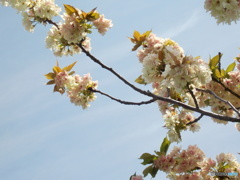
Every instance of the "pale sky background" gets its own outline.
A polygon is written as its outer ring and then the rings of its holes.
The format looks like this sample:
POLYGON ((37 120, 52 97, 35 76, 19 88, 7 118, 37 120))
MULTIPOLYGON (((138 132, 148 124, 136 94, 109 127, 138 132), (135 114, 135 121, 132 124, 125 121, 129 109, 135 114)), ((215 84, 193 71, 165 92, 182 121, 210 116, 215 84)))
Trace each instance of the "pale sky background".
MULTIPOLYGON (((0 7, 0 62, 1 68, 0 75, 1 79, 0 88, 0 180, 122 180, 128 180, 133 173, 141 174, 145 167, 138 158, 145 152, 153 153, 153 151, 158 149, 163 139, 166 135, 166 131, 163 127, 163 120, 156 103, 140 106, 125 106, 100 95, 91 105, 90 109, 85 110, 70 103, 65 94, 52 93, 53 86, 46 86, 47 79, 42 75, 50 72, 57 59, 62 67, 73 62, 78 61, 74 69, 80 75, 90 72, 94 80, 99 80, 99 89, 116 97, 125 100, 138 102, 149 99, 132 90, 108 72, 102 69, 91 61, 83 54, 65 58, 55 57, 51 51, 45 48, 44 40, 50 26, 38 25, 34 33, 26 32, 21 23, 21 16, 13 9, 9 7, 0 7)), ((233 62, 233 58, 239 54, 240 40, 240 22, 230 25, 217 25, 215 19, 205 12, 203 1, 177 0, 164 1, 160 0, 131 0, 127 1, 119 0, 99 0, 77 1, 72 0, 64 1, 57 0, 56 3, 63 8, 63 4, 69 4, 86 11, 98 7, 99 12, 105 14, 106 18, 112 19, 114 26, 104 37, 95 31, 90 36, 93 48, 92 53, 107 65, 113 68, 132 83, 141 74, 141 66, 136 56, 136 52, 131 52, 132 45, 127 37, 131 36, 134 30, 142 32, 149 30, 161 37, 175 39, 188 55, 200 56, 207 62, 210 56, 214 56, 219 52, 223 53, 223 65, 227 65, 233 62)), ((176 145, 186 148, 190 145, 197 144, 205 152, 207 157, 214 157, 222 152, 235 154, 239 160, 239 143, 240 133, 234 128, 234 124, 220 125, 213 123, 210 118, 205 117, 200 121, 201 129, 198 133, 184 132, 182 136, 183 142, 171 145, 170 150, 176 145)), ((156 179, 165 179, 165 173, 159 172, 156 179)), ((151 90, 151 86, 136 86, 151 90)), ((148 176, 146 180, 152 179, 148 176)))

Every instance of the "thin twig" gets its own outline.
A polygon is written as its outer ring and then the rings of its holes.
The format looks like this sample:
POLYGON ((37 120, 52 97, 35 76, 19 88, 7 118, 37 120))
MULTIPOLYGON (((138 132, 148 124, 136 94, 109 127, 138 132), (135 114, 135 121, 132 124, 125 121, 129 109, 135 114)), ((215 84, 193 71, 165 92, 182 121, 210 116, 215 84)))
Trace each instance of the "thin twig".
POLYGON ((189 91, 189 92, 191 95, 194 101, 196 108, 199 109, 199 106, 196 98, 193 92, 190 88, 188 84, 187 83, 187 87, 189 91))
POLYGON ((200 116, 193 121, 186 124, 186 125, 190 125, 199 121, 204 115, 202 113, 200 116))
POLYGON ((109 98, 122 104, 129 105, 136 105, 140 106, 141 105, 148 104, 152 103, 156 101, 157 100, 153 98, 147 101, 135 102, 124 101, 113 97, 105 93, 100 91, 101 90, 97 90, 95 89, 89 88, 90 91, 101 94, 102 95, 109 97, 109 98))
POLYGON ((218 96, 212 91, 208 89, 204 89, 196 88, 197 91, 199 91, 211 94, 216 98, 225 103, 229 105, 238 115, 240 118, 240 112, 231 104, 232 103, 228 101, 223 99, 218 96))
POLYGON ((117 77, 127 85, 133 89, 134 90, 144 95, 154 98, 154 99, 170 103, 181 107, 185 109, 200 113, 201 114, 217 119, 229 122, 240 122, 240 118, 231 117, 217 114, 212 112, 207 111, 199 108, 198 110, 197 108, 186 104, 176 100, 172 99, 168 97, 164 97, 158 96, 154 94, 149 91, 145 91, 139 88, 138 88, 129 82, 120 75, 115 71, 111 68, 102 63, 102 62, 95 57, 88 51, 83 47, 81 43, 85 40, 83 39, 78 45, 81 49, 83 53, 87 56, 93 61, 116 76, 117 77))

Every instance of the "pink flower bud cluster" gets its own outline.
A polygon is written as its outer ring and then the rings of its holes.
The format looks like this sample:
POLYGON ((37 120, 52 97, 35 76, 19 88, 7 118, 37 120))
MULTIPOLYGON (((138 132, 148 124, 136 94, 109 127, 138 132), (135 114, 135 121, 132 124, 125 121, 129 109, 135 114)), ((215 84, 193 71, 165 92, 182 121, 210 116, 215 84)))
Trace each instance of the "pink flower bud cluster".
POLYGON ((163 155, 159 156, 157 160, 154 161, 154 166, 160 170, 166 172, 169 179, 176 180, 183 180, 187 179, 196 180, 204 179, 209 180, 213 180, 217 178, 210 172, 220 172, 231 173, 236 172, 239 174, 233 177, 237 179, 240 177, 240 164, 236 160, 235 156, 231 154, 226 154, 222 153, 217 156, 215 161, 210 158, 206 158, 206 157, 202 150, 195 145, 193 146, 188 146, 187 150, 182 150, 178 147, 174 147, 174 149, 167 155, 163 155))
POLYGON ((90 76, 90 74, 86 74, 82 77, 78 75, 73 75, 75 76, 70 75, 65 71, 61 72, 59 72, 56 76, 54 80, 57 87, 58 88, 62 88, 66 91, 71 102, 77 106, 82 106, 83 109, 85 109, 90 106, 89 103, 90 102, 94 101, 96 99, 96 95, 92 92, 89 89, 89 88, 94 89, 96 89, 98 84, 98 82, 96 81, 92 81, 92 79, 90 76))
POLYGON ((173 151, 169 154, 165 156, 158 156, 160 157, 156 160, 154 162, 155 167, 156 167, 162 171, 166 172, 167 173, 173 172, 176 173, 182 173, 194 170, 194 169, 199 167, 201 162, 204 160, 205 156, 205 154, 195 145, 193 146, 189 146, 188 149, 180 151, 180 148, 178 147, 174 147, 173 151))
POLYGON ((32 32, 34 31, 34 28, 37 23, 41 23, 45 24, 47 20, 51 20, 54 16, 58 16, 61 10, 61 8, 56 5, 54 1, 54 0, 7 0, 1 0, 0 3, 6 6, 10 6, 18 10, 18 12, 21 12, 23 17, 22 23, 26 30, 32 32))
POLYGON ((223 23, 232 24, 230 23, 234 21, 236 24, 236 21, 240 19, 240 5, 239 0, 205 0, 205 4, 204 6, 207 12, 210 11, 211 15, 216 19, 218 24, 223 23))

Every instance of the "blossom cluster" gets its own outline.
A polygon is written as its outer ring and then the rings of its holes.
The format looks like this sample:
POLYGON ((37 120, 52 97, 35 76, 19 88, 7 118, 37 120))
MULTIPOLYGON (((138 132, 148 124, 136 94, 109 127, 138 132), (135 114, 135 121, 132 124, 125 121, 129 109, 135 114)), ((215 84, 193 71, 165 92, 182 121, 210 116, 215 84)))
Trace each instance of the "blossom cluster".
POLYGON ((194 58, 191 56, 185 56, 183 48, 179 46, 176 42, 170 39, 164 39, 155 35, 156 34, 151 33, 145 40, 144 48, 138 51, 138 56, 139 60, 143 65, 142 76, 146 83, 158 83, 160 87, 172 88, 179 94, 185 93, 188 85, 192 85, 195 87, 200 87, 205 84, 211 81, 211 72, 207 64, 199 57, 194 58))
POLYGON ((55 85, 54 88, 54 92, 58 92, 62 94, 66 92, 71 102, 75 104, 77 106, 82 106, 83 109, 85 109, 90 106, 89 105, 89 101, 90 103, 96 99, 96 95, 95 94, 92 90, 96 89, 98 84, 98 82, 96 81, 92 81, 92 78, 91 78, 89 73, 81 77, 81 76, 77 75, 73 75, 75 72, 71 70, 76 63, 76 62, 73 63, 63 68, 60 68, 57 62, 57 66, 53 66, 53 72, 47 73, 49 74, 45 74, 46 78, 50 80, 47 84, 48 85, 55 85))
POLYGON ((195 132, 199 131, 200 127, 201 126, 197 123, 194 123, 188 126, 185 125, 195 120, 195 118, 190 111, 183 110, 179 113, 175 110, 169 111, 168 109, 163 116, 165 124, 165 127, 169 130, 167 134, 168 134, 169 140, 172 142, 179 142, 181 141, 180 130, 189 130, 193 132, 195 132))
POLYGON ((22 14, 23 18, 22 23, 26 30, 32 32, 34 31, 34 27, 35 27, 37 23, 41 23, 46 24, 47 21, 51 20, 54 16, 58 16, 61 10, 61 8, 57 5, 56 5, 54 0, 6 0, 1 0, 0 3, 3 5, 12 7, 22 14))
POLYGON ((210 11, 211 15, 216 19, 218 24, 223 23, 232 24, 230 23, 234 21, 236 24, 236 21, 240 19, 240 4, 239 0, 205 0, 205 4, 204 6, 206 10, 206 11, 210 11))
MULTIPOLYGON (((220 83, 213 81, 211 78, 215 76, 214 69, 210 69, 210 64, 206 63, 199 57, 185 56, 183 48, 179 46, 176 42, 170 39, 165 39, 157 36, 151 32, 149 34, 145 33, 141 35, 137 32, 134 32, 134 36, 131 40, 137 47, 140 42, 143 48, 138 50, 137 54, 139 61, 142 65, 142 74, 140 83, 148 84, 152 84, 153 89, 153 93, 159 96, 173 99, 192 106, 204 107, 211 106, 213 112, 228 116, 237 116, 236 112, 226 102, 227 101, 231 103, 236 108, 240 107, 239 99, 230 92, 225 90, 227 88, 240 95, 240 65, 237 65, 239 71, 233 71, 235 66, 233 62, 230 67, 231 71, 228 71, 223 77, 219 78, 220 83), (226 101, 222 101, 214 96, 197 90, 198 89, 207 89, 213 92, 220 98, 226 101)), ((165 126, 168 130, 168 137, 171 142, 180 142, 181 140, 180 132, 183 130, 190 130, 194 132, 198 131, 200 127, 197 123, 192 123, 195 119, 191 111, 187 111, 183 108, 176 108, 179 106, 163 101, 158 101, 159 108, 163 115, 165 126)), ((214 119, 215 122, 227 124, 227 122, 214 119)), ((239 124, 236 124, 236 128, 239 129, 239 124)))
POLYGON ((234 172, 238 172, 238 177, 234 176, 236 179, 240 177, 240 164, 236 160, 235 156, 231 154, 226 154, 222 153, 216 156, 216 161, 212 160, 211 158, 207 158, 201 149, 199 149, 196 145, 192 146, 191 145, 185 150, 181 151, 181 147, 176 147, 168 154, 159 156, 154 162, 154 166, 158 169, 167 173, 168 178, 173 180, 194 179, 192 180, 207 179, 212 180, 218 178, 211 175, 211 172, 223 172, 227 173, 234 172))
POLYGON ((96 28, 100 34, 104 35, 108 29, 113 26, 112 21, 105 18, 104 19, 104 15, 100 15, 95 9, 88 13, 86 13, 76 8, 71 7, 74 9, 73 12, 65 13, 61 16, 64 22, 59 23, 58 27, 54 26, 50 30, 46 39, 46 47, 52 50, 56 56, 69 55, 77 54, 81 52, 81 49, 79 48, 79 44, 82 40, 82 45, 87 51, 91 50, 90 42, 90 38, 88 38, 86 34, 91 33, 91 29, 96 28))
MULTIPOLYGON (((182 47, 181 47, 174 41, 170 39, 165 39, 158 37, 154 34, 150 33, 143 43, 143 49, 138 50, 138 56, 139 62, 143 64, 142 72, 141 76, 145 83, 149 84, 151 83, 154 89, 154 94, 164 97, 171 97, 171 98, 181 102, 188 102, 189 105, 195 105, 192 97, 189 91, 193 91, 197 88, 200 88, 207 83, 211 82, 212 78, 211 75, 212 73, 207 63, 206 63, 199 57, 194 58, 191 56, 186 56, 182 47)), ((194 121, 194 117, 190 111, 176 109, 176 107, 166 102, 158 101, 159 107, 163 115, 165 122, 165 127, 169 129, 168 134, 170 141, 178 142, 181 140, 180 136, 179 131, 189 129, 194 132, 199 130, 199 124, 193 124, 187 127, 186 124, 194 121)))
POLYGON ((61 91, 64 92, 66 91, 71 102, 77 106, 82 106, 83 109, 87 109, 85 108, 89 107, 89 102, 91 102, 95 100, 96 99, 96 95, 88 89, 90 88, 92 89, 96 89, 98 84, 98 82, 96 81, 92 81, 92 79, 90 76, 90 74, 86 74, 82 77, 78 75, 69 75, 67 71, 64 71, 57 73, 55 79, 56 89, 61 91))
POLYGON ((23 18, 22 23, 26 30, 33 33, 35 27, 37 23, 47 24, 48 23, 53 24, 46 38, 46 47, 52 50, 56 56, 79 54, 81 51, 79 44, 81 42, 83 47, 88 51, 92 50, 91 49, 90 42, 90 38, 87 37, 87 34, 91 33, 91 29, 97 29, 100 34, 104 35, 113 25, 111 20, 105 18, 103 14, 101 15, 94 9, 88 13, 69 5, 64 5, 65 11, 67 12, 61 15, 62 21, 58 23, 54 23, 51 19, 55 16, 59 16, 62 9, 55 4, 54 0, 25 0, 27 1, 19 0, 0 0, 0 4, 6 6, 10 6, 16 9, 22 14, 23 18))
MULTIPOLYGON (((213 81, 212 82, 207 84, 206 87, 208 89, 212 90, 218 96, 222 99, 223 99, 229 102, 235 107, 240 107, 240 102, 238 98, 237 98, 232 94, 228 91, 226 91, 224 87, 218 83, 213 81)), ((229 107, 229 105, 220 100, 215 98, 212 95, 207 98, 203 98, 201 99, 206 101, 209 106, 211 106, 211 110, 216 113, 228 116, 232 116, 236 115, 233 109, 229 107)), ((229 89, 237 94, 240 94, 240 71, 233 71, 228 73, 229 78, 224 78, 222 81, 225 87, 229 88, 229 89)), ((227 124, 227 122, 226 121, 222 121, 215 119, 213 120, 218 123, 222 123, 227 124)))

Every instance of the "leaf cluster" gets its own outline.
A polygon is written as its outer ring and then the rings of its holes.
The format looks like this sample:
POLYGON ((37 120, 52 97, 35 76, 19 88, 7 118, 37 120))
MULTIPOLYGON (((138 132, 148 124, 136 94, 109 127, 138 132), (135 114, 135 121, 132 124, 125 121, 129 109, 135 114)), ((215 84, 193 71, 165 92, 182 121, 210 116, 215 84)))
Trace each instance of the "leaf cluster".
POLYGON ((228 73, 234 70, 235 66, 236 66, 236 62, 231 63, 226 69, 227 70, 221 69, 221 65, 220 61, 223 54, 219 53, 219 54, 210 59, 209 64, 209 66, 213 74, 213 77, 219 80, 220 79, 227 78, 229 77, 228 73))
POLYGON ((100 18, 100 14, 97 12, 96 11, 97 8, 92 9, 91 11, 87 13, 82 10, 81 11, 74 7, 70 5, 64 4, 64 6, 66 13, 70 16, 74 17, 77 22, 81 24, 80 25, 85 27, 87 33, 91 33, 90 28, 91 30, 92 26, 91 24, 88 24, 88 22, 91 22, 100 18))
POLYGON ((132 51, 136 51, 141 45, 144 45, 144 43, 147 37, 150 35, 151 31, 146 31, 145 33, 141 34, 137 31, 135 30, 133 34, 133 38, 128 38, 132 41, 131 42, 135 44, 135 45, 132 49, 132 51))

